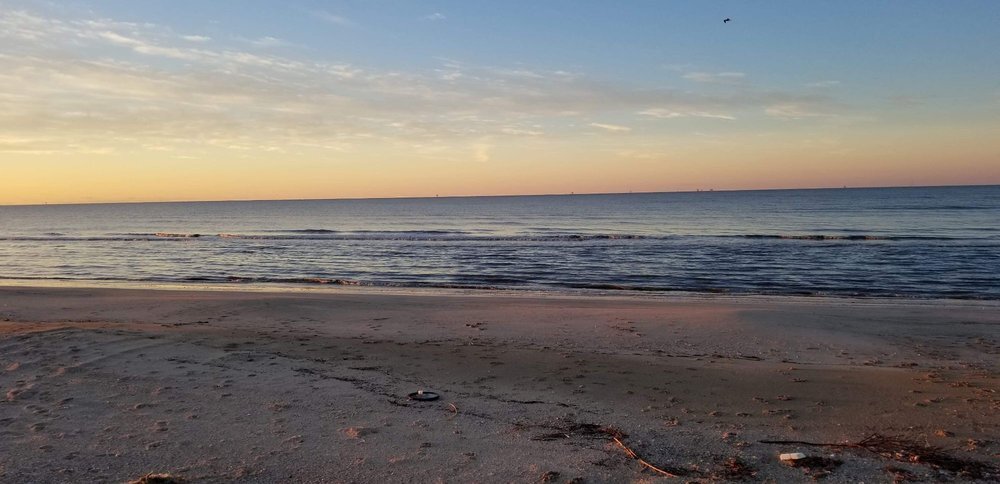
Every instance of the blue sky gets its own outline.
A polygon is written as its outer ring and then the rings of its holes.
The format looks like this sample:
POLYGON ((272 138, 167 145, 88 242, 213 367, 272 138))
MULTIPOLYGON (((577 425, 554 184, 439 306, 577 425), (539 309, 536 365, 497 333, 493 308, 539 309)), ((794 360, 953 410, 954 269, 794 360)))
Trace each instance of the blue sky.
MULTIPOLYGON (((604 191, 593 179, 548 186, 535 179, 572 166, 571 159, 615 180, 609 191, 626 184, 652 190, 702 187, 719 173, 750 169, 751 163, 772 174, 809 163, 814 174, 773 183, 812 186, 831 177, 830 164, 849 164, 830 184, 959 183, 974 179, 1000 182, 998 142, 969 143, 1000 135, 1000 63, 994 50, 1000 43, 1000 2, 668 1, 292 1, 0 1, 0 55, 7 66, 0 118, 0 159, 43 186, 32 166, 47 155, 54 170, 74 162, 139 170, 124 160, 145 160, 151 181, 159 169, 194 173, 206 170, 191 159, 242 160, 262 170, 292 167, 306 173, 353 173, 356 183, 375 183, 387 164, 406 164, 408 170, 453 172, 462 160, 535 170, 522 181, 512 177, 502 186, 482 185, 481 192, 604 191), (944 177, 953 166, 965 166, 966 178, 944 177), (873 160, 886 160, 886 169, 871 168, 873 160), (691 171, 694 165, 712 167, 702 174, 691 171)), ((388 181, 380 195, 459 192, 477 180, 472 169, 454 185, 420 186, 388 181)), ((718 185, 734 188, 769 186, 766 178, 745 176, 718 185)), ((296 192, 291 179, 278 195, 296 192)), ((497 176, 480 166, 481 177, 497 176)))
POLYGON ((995 82, 1000 70, 994 50, 999 40, 1000 5, 991 1, 909 1, 821 2, 785 1, 756 2, 656 1, 607 2, 594 0, 523 2, 468 1, 433 2, 389 1, 309 2, 238 1, 168 1, 60 2, 61 8, 70 3, 80 12, 135 22, 155 22, 194 34, 213 35, 221 41, 273 37, 286 41, 305 55, 382 67, 435 65, 438 58, 547 67, 562 66, 596 74, 621 74, 648 82, 661 82, 664 67, 691 64, 715 69, 751 71, 773 82, 798 82, 814 78, 847 77, 868 83, 873 77, 936 86, 940 80, 995 82), (735 19, 723 26, 724 17, 735 19))

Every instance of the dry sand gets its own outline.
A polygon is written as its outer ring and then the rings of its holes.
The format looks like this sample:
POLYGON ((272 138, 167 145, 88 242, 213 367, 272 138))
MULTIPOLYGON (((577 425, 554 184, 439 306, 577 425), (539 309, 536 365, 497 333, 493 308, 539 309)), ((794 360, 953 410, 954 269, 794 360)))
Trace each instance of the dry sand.
POLYGON ((1000 305, 982 302, 899 301, 775 298, 655 298, 359 293, 292 293, 0 287, 0 482, 124 482, 150 472, 164 472, 195 482, 401 482, 646 482, 666 479, 630 457, 613 436, 651 464, 683 476, 678 482, 744 478, 780 482, 809 481, 824 470, 786 466, 776 460, 779 452, 802 452, 843 462, 829 464, 825 482, 890 482, 897 479, 971 479, 927 464, 897 462, 864 450, 759 443, 768 439, 853 443, 876 431, 946 448, 951 457, 996 465, 1000 435, 1000 305), (437 402, 413 402, 406 395, 421 388, 441 393, 437 402))

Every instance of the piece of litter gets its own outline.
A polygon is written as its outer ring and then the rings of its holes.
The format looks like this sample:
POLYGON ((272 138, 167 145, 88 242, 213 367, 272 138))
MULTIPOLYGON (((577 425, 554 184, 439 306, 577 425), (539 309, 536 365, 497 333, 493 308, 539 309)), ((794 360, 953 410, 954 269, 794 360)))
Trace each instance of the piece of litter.
POLYGON ((779 455, 779 459, 782 461, 792 461, 804 459, 806 458, 806 455, 802 453, 784 453, 779 455))
POLYGON ((408 395, 411 400, 422 401, 431 401, 436 400, 440 397, 437 393, 430 391, 419 390, 408 395))

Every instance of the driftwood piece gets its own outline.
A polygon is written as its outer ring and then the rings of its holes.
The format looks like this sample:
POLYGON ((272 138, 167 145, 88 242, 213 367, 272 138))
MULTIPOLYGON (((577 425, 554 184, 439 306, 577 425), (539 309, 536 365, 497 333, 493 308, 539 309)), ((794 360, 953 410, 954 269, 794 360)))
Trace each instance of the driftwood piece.
POLYGON ((613 441, 626 452, 629 457, 636 460, 644 466, 660 474, 668 477, 677 478, 680 476, 656 467, 640 457, 631 449, 624 444, 617 436, 612 436, 613 441))
POLYGON ((639 462, 643 466, 661 475, 674 478, 678 478, 685 475, 690 475, 697 472, 684 469, 675 469, 667 470, 652 464, 641 457, 624 443, 625 434, 616 428, 594 424, 583 424, 576 423, 560 427, 549 426, 557 431, 532 437, 532 440, 541 441, 547 441, 567 439, 577 436, 603 439, 608 438, 624 451, 628 457, 639 462))

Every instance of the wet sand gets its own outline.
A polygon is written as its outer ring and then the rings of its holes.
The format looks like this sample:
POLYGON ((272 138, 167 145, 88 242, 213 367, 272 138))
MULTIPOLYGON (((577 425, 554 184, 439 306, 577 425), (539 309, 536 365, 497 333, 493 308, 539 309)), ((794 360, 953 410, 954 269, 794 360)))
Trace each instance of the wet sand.
POLYGON ((370 482, 374 481, 513 482, 645 482, 667 479, 630 457, 614 437, 650 464, 697 483, 742 478, 769 481, 888 482, 899 478, 968 480, 974 476, 913 462, 899 462, 859 449, 764 443, 760 440, 792 440, 825 443, 856 442, 875 432, 942 447, 958 459, 996 464, 1000 455, 1000 305, 990 302, 698 297, 645 298, 371 292, 314 293, 0 287, 0 482, 124 482, 150 472, 164 472, 195 482, 370 482), (791 467, 777 461, 781 451, 826 458, 826 468, 791 467), (440 393, 439 401, 414 402, 406 394, 421 389, 440 393))

